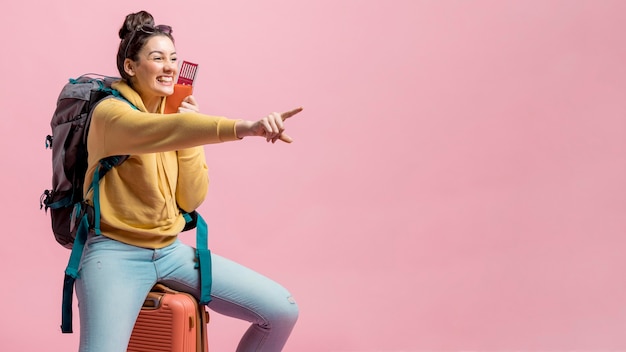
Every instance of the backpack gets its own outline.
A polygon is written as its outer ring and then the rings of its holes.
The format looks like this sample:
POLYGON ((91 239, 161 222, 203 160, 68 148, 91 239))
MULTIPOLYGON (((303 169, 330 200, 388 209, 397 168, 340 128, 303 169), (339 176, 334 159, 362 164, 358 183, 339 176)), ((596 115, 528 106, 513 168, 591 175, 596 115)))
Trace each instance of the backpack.
MULTIPOLYGON (((57 101, 57 106, 50 123, 52 134, 46 137, 46 148, 52 148, 52 189, 45 190, 40 199, 40 208, 45 207, 46 212, 50 212, 53 233, 57 242, 67 248, 71 249, 74 241, 76 229, 72 222, 75 205, 83 201, 83 186, 87 165, 87 135, 91 119, 91 112, 100 101, 113 96, 123 99, 119 93, 111 88, 111 83, 118 78, 87 74, 75 79, 71 79, 63 87, 57 101)), ((109 159, 107 165, 112 167, 124 161, 127 156, 117 156, 109 159)))
MULTIPOLYGON (((52 188, 45 190, 40 198, 40 208, 45 208, 46 213, 50 211, 52 230, 56 240, 60 245, 72 250, 66 270, 63 288, 62 333, 72 332, 72 303, 74 282, 78 275, 78 269, 85 241, 90 229, 100 236, 99 182, 109 170, 125 161, 129 155, 111 156, 100 160, 90 186, 94 191, 93 207, 87 206, 83 198, 83 187, 87 166, 87 138, 93 110, 102 101, 109 98, 116 98, 126 102, 136 109, 134 105, 121 96, 119 92, 111 88, 111 84, 119 78, 93 74, 85 74, 75 79, 71 79, 63 87, 57 100, 57 104, 50 123, 52 134, 46 137, 46 148, 52 148, 52 188)), ((196 228, 196 248, 197 265, 201 274, 201 296, 200 303, 205 304, 210 301, 211 277, 211 260, 207 241, 208 227, 197 211, 183 214, 186 220, 185 231, 196 228)))

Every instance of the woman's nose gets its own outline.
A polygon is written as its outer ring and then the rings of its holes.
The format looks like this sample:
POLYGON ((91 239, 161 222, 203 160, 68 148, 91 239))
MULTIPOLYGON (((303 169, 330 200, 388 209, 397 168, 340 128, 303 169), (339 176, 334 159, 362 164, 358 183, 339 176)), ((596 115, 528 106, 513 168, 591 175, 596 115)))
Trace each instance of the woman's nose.
POLYGON ((176 60, 168 59, 165 61, 164 69, 167 71, 174 71, 178 68, 176 60))

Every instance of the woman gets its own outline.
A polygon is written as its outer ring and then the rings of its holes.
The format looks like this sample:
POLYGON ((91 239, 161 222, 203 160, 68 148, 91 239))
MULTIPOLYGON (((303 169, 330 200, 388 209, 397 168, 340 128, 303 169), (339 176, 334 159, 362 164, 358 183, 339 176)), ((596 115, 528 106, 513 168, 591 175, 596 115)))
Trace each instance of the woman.
MULTIPOLYGON (((125 352, 136 319, 146 295, 155 283, 160 282, 174 289, 200 296, 199 275, 195 265, 195 250, 179 241, 177 235, 185 225, 181 210, 192 211, 202 203, 209 187, 203 145, 238 140, 247 136, 263 136, 267 141, 290 140, 284 133, 283 119, 290 117, 302 109, 282 114, 273 113, 257 121, 234 120, 200 114, 195 99, 191 96, 186 98, 176 114, 162 114, 165 98, 173 93, 173 86, 177 71, 176 53, 170 26, 155 26, 152 15, 143 11, 127 16, 119 34, 121 40, 116 62, 122 80, 113 84, 126 100, 108 99, 99 104, 94 111, 88 138, 89 164, 85 184, 87 190, 99 160, 110 155, 130 155, 129 159, 109 172, 100 182, 101 236, 90 234, 85 246, 76 287, 80 313, 80 351, 125 352)), ((252 322, 239 344, 237 351, 281 351, 297 319, 298 308, 288 291, 278 284, 255 272, 220 256, 212 254, 213 281, 209 308, 216 312, 252 322)), ((94 196, 89 190, 85 197, 90 203, 94 196)))

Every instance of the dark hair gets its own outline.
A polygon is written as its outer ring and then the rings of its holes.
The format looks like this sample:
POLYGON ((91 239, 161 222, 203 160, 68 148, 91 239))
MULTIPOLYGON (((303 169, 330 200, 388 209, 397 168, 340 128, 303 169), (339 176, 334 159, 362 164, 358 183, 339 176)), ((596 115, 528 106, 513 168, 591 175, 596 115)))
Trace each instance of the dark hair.
POLYGON ((173 42, 174 39, 171 33, 165 33, 158 30, 148 31, 140 30, 141 27, 156 28, 153 16, 149 13, 143 10, 138 12, 127 15, 123 24, 119 31, 119 37, 121 40, 118 50, 117 57, 117 68, 122 78, 129 82, 131 77, 124 71, 124 62, 127 57, 136 61, 138 52, 141 50, 149 38, 158 35, 163 35, 169 37, 173 42))

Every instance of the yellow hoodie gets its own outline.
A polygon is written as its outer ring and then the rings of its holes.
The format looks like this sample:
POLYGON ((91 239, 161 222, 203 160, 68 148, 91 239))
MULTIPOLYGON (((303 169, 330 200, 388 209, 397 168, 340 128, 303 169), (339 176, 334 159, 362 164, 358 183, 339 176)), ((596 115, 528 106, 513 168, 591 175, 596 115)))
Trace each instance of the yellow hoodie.
POLYGON ((100 182, 101 231, 103 235, 125 243, 148 248, 162 248, 172 243, 186 224, 178 207, 190 212, 195 209, 204 201, 209 183, 203 145, 236 140, 235 120, 196 113, 163 114, 164 100, 161 104, 160 113, 148 113, 139 95, 124 82, 113 83, 113 88, 119 90, 121 95, 140 110, 136 110, 123 100, 111 98, 103 101, 94 110, 88 136, 88 167, 84 186, 86 202, 92 204, 93 192, 89 188, 96 167, 100 159, 114 155, 131 155, 128 159, 108 172, 100 182))

